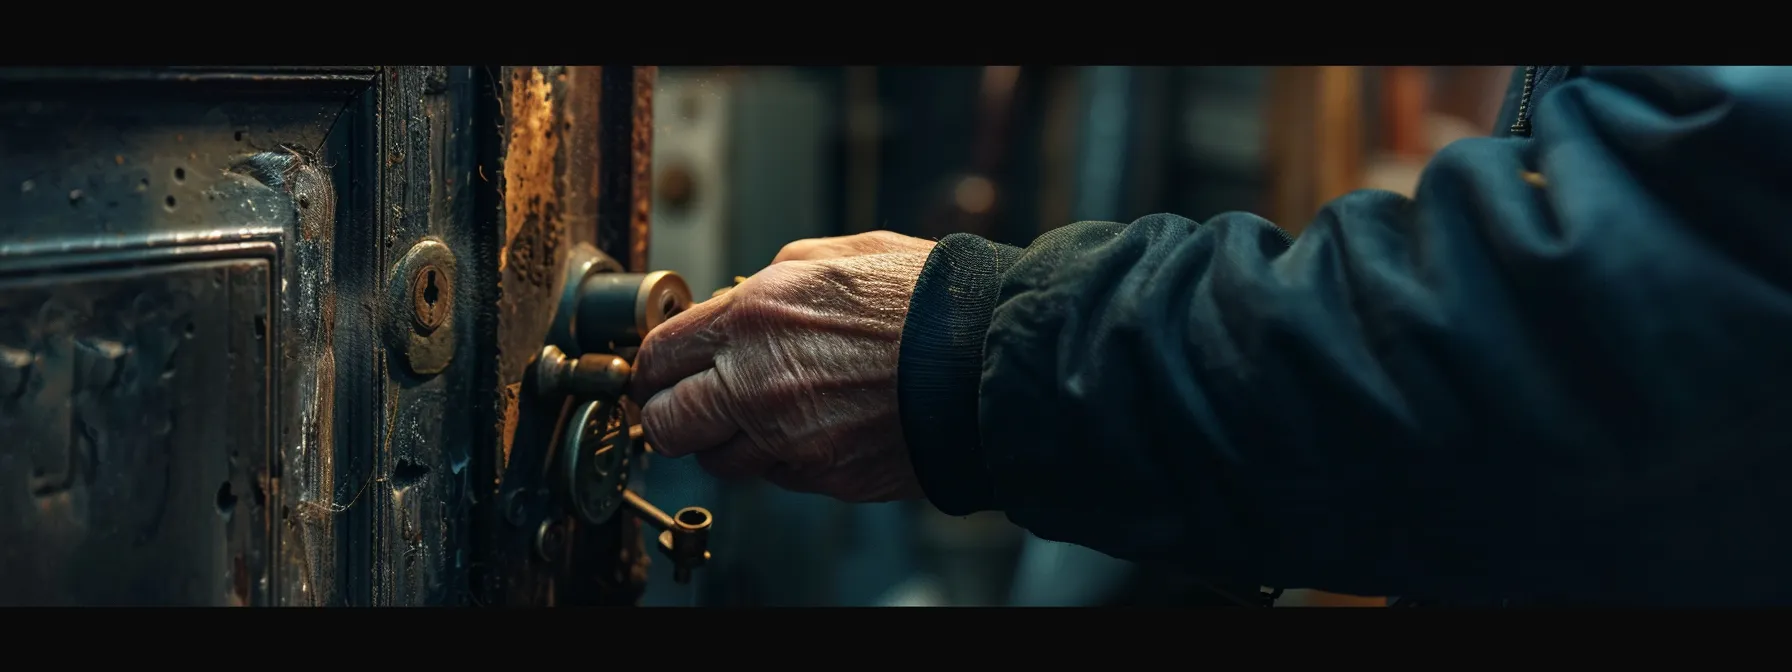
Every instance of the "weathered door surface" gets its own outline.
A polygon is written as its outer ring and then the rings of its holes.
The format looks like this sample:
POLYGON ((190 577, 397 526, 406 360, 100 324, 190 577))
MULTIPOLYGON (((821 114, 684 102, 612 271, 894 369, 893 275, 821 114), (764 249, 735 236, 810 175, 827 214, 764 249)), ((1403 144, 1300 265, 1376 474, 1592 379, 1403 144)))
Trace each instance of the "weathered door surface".
POLYGON ((529 393, 534 367, 561 311, 569 261, 585 242, 615 261, 605 269, 645 272, 652 67, 406 67, 0 70, 0 604, 325 605, 630 604, 639 596, 646 558, 637 515, 575 517, 555 488, 557 447, 578 404, 529 393))

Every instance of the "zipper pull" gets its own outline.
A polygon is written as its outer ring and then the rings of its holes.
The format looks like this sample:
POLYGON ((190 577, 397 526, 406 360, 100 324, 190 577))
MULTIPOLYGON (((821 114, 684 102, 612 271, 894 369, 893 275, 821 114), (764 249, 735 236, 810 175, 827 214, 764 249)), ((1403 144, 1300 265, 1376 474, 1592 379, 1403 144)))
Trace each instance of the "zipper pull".
POLYGON ((1530 108, 1536 81, 1537 66, 1524 66, 1524 76, 1521 91, 1521 96, 1517 108, 1515 121, 1508 130, 1511 135, 1522 137, 1529 137, 1531 130, 1530 117, 1530 108))

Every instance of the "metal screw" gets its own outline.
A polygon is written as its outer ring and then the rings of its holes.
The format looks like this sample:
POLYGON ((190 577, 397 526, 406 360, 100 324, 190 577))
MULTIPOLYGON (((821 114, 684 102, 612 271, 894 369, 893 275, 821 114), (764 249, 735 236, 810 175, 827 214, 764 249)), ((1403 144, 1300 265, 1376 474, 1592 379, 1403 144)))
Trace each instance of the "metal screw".
POLYGON ((427 335, 442 325, 450 313, 453 293, 450 278, 433 264, 425 264, 416 270, 410 283, 414 322, 421 331, 427 335))

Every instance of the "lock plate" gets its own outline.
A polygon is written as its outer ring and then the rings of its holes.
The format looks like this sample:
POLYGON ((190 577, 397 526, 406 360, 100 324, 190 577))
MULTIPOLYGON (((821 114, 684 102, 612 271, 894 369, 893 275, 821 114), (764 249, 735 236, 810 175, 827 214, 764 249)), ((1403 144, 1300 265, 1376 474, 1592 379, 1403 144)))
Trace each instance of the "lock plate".
POLYGON ((613 401, 599 400, 581 404, 572 416, 561 451, 560 470, 563 482, 561 490, 567 504, 586 524, 599 525, 608 521, 622 505, 623 491, 627 488, 630 463, 634 447, 622 407, 613 401))
POLYGON ((451 249, 441 241, 429 238, 413 246, 393 269, 388 290, 390 308, 387 321, 387 335, 393 347, 401 351, 411 371, 421 377, 439 374, 452 362, 455 352, 454 306, 456 258, 451 249))

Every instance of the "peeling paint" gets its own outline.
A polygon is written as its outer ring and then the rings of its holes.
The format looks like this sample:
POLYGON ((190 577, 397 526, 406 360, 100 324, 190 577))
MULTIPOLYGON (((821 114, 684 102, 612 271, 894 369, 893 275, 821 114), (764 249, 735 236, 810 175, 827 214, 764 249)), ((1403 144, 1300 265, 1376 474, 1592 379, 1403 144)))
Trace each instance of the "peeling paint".
MULTIPOLYGON (((557 199, 554 177, 558 143, 552 131, 555 122, 551 88, 538 69, 517 69, 510 97, 509 136, 504 164, 506 227, 504 248, 500 252, 499 271, 503 271, 513 263, 526 267, 536 262, 552 259, 559 242, 549 232, 559 230, 557 199)), ((536 273, 531 269, 523 275, 538 285, 547 279, 547 273, 536 273)))
POLYGON ((591 604, 631 604, 639 597, 645 564, 637 522, 628 517, 597 527, 576 526, 558 507, 544 507, 535 493, 548 492, 557 434, 568 408, 535 397, 525 387, 525 373, 545 340, 557 307, 565 252, 574 243, 594 243, 619 260, 634 261, 636 233, 647 226, 648 191, 635 177, 646 173, 650 159, 651 125, 638 126, 642 96, 651 96, 652 78, 628 66, 542 66, 506 68, 495 102, 508 113, 502 137, 501 171, 485 171, 502 184, 504 224, 496 228, 502 257, 496 311, 499 358, 493 407, 495 481, 490 504, 498 536, 488 561, 494 575, 489 602, 514 605, 591 604), (545 514, 562 525, 589 563, 542 563, 535 548, 535 533, 545 514))
POLYGON ((499 469, 500 473, 508 467, 519 416, 519 407, 521 382, 505 385, 503 389, 502 430, 503 443, 502 448, 502 459, 499 469))
POLYGON ((657 78, 657 67, 636 67, 634 74, 634 117, 631 138, 631 148, 634 174, 632 181, 630 229, 630 250, 629 269, 635 272, 646 272, 650 240, 652 195, 651 184, 652 139, 654 126, 652 97, 657 78))

